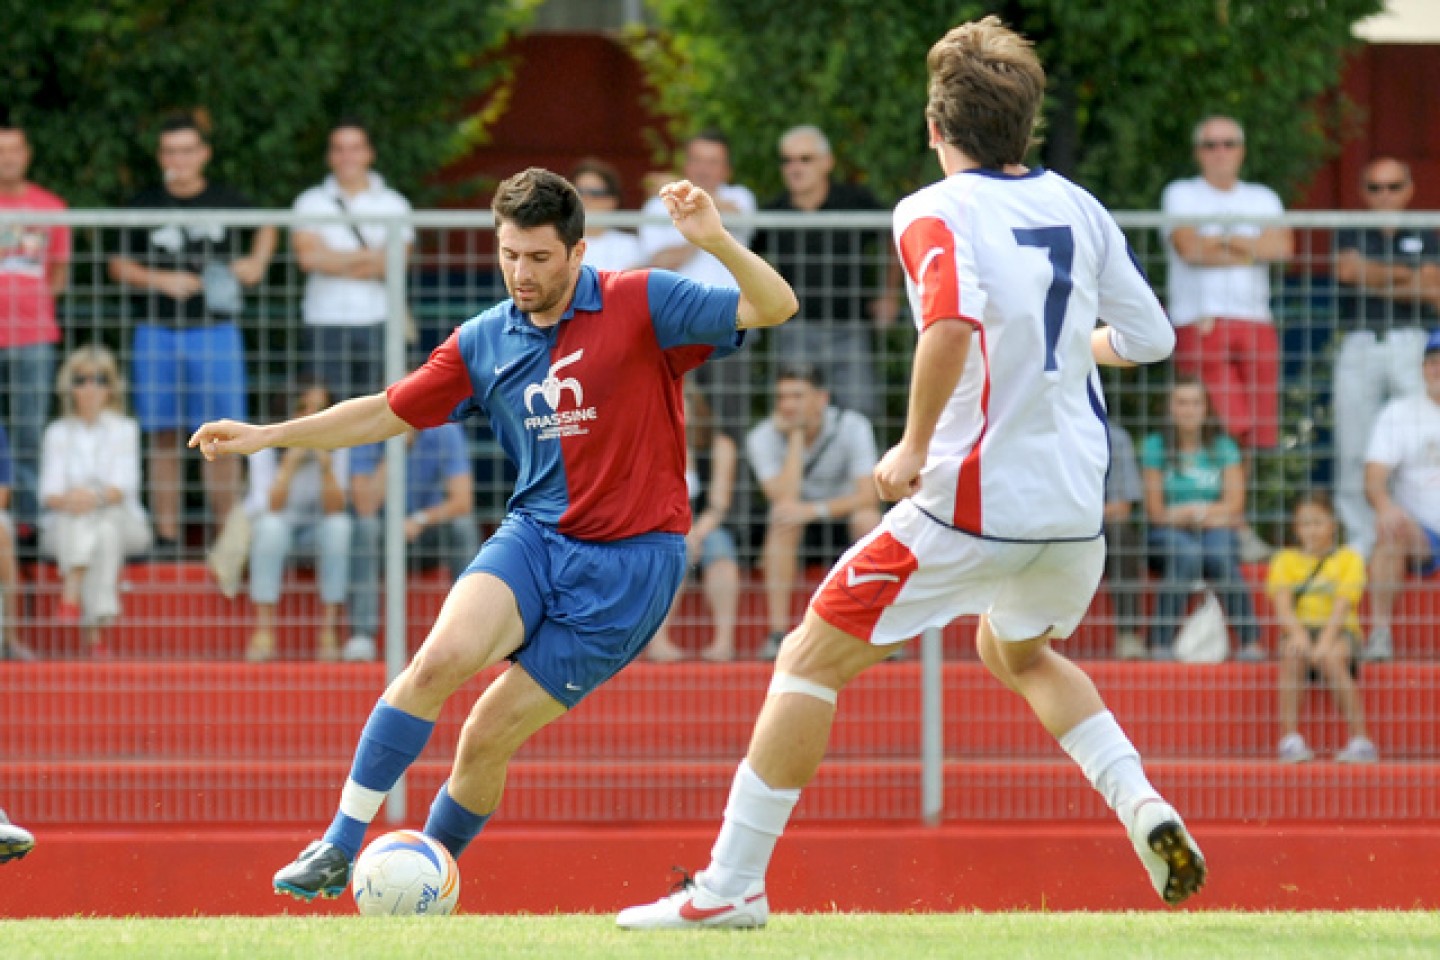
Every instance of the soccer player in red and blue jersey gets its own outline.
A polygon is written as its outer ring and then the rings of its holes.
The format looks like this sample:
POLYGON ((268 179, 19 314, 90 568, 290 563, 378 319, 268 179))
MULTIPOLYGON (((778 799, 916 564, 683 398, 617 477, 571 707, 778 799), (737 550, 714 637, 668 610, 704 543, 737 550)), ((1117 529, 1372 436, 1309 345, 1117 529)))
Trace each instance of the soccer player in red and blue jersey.
POLYGON ((740 347, 746 329, 779 325, 796 312, 796 297, 780 275, 726 232, 710 195, 684 180, 660 191, 672 220, 688 241, 718 258, 734 276, 739 289, 711 288, 660 270, 600 273, 584 265, 584 211, 574 186, 554 173, 533 167, 501 183, 493 203, 501 268, 511 298, 465 323, 416 370, 381 394, 349 400, 318 414, 264 427, 225 420, 203 425, 189 441, 207 457, 248 454, 265 447, 340 448, 375 442, 483 412, 519 474, 505 520, 451 590, 425 642, 405 670, 390 684, 365 725, 332 827, 273 878, 276 890, 307 900, 342 893, 369 825, 389 791, 422 750, 447 698, 481 670, 503 659, 514 661, 479 697, 463 730, 451 774, 432 805, 425 831, 459 856, 499 805, 509 759, 522 743, 634 659, 662 624, 684 575, 688 508, 682 386, 684 373, 740 347))

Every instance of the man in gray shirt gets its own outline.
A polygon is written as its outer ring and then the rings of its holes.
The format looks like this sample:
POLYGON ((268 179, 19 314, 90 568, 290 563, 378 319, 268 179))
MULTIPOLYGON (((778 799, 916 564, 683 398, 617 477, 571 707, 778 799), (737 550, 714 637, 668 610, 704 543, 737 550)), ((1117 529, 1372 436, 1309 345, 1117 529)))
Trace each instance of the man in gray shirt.
POLYGON ((769 634, 760 656, 772 660, 793 619, 791 607, 801 549, 809 562, 831 563, 845 547, 866 534, 880 522, 880 507, 871 474, 878 458, 872 423, 860 413, 833 407, 821 373, 813 364, 789 363, 777 375, 772 415, 750 430, 746 440, 747 457, 769 503, 763 554, 769 634))

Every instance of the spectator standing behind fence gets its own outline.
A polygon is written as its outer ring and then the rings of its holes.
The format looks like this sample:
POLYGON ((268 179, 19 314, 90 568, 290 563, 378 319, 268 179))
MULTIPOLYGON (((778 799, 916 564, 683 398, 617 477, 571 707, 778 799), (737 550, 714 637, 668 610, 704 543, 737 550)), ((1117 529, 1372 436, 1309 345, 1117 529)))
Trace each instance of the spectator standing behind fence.
MULTIPOLYGON (((292 240, 300 269, 307 274, 302 308, 304 361, 318 382, 326 384, 337 401, 383 388, 384 330, 390 307, 385 279, 387 259, 386 240, 390 228, 383 224, 349 221, 297 227, 292 240)), ((336 124, 329 133, 327 160, 331 173, 321 185, 305 190, 292 206, 297 214, 402 215, 411 213, 410 203, 371 168, 376 157, 366 127, 349 118, 336 124)), ((414 238, 413 228, 404 227, 407 257, 414 238)))
POLYGON ((1430 332, 1424 349, 1421 367, 1425 391, 1416 396, 1399 398, 1388 404, 1377 419, 1366 459, 1366 493, 1376 517, 1376 540, 1370 567, 1372 628, 1364 654, 1366 660, 1383 661, 1393 657, 1392 617, 1395 599, 1408 566, 1427 577, 1440 568, 1440 330, 1430 332))
MULTIPOLYGON (((473 511, 473 482, 463 428, 456 422, 428 429, 406 431, 406 516, 404 527, 410 566, 441 563, 458 580, 479 549, 478 533, 473 511)), ((352 498, 356 518, 351 569, 351 636, 341 654, 352 663, 373 660, 377 654, 376 638, 380 624, 379 599, 383 538, 383 508, 385 493, 384 444, 373 444, 355 449, 352 460, 352 498)))
MULTIPOLYGON (((674 271, 685 278, 718 287, 737 288, 737 281, 717 258, 687 242, 671 222, 662 198, 651 195, 641 210, 657 222, 641 227, 638 238, 648 265, 674 271)), ((753 214, 757 208, 754 193, 747 187, 729 182, 732 175, 729 142, 722 132, 710 128, 691 137, 685 145, 683 177, 709 194, 721 216, 753 214)), ((704 391, 720 429, 737 437, 750 425, 751 383, 748 352, 740 352, 699 366, 690 376, 704 391)), ((753 236, 751 229, 732 226, 728 229, 738 242, 749 247, 753 236)))
POLYGON ((1107 424, 1110 450, 1110 468, 1106 475, 1104 520, 1107 555, 1106 573, 1117 633, 1116 656, 1126 660, 1144 659, 1147 655, 1146 643, 1140 631, 1140 599, 1144 584, 1142 561, 1144 553, 1135 521, 1134 508, 1143 501, 1143 485, 1131 435, 1111 419, 1107 424))
POLYGON ((1241 570, 1237 529, 1243 522, 1245 503, 1245 479, 1239 450, 1209 408, 1205 387, 1197 379, 1181 376, 1170 391, 1168 420, 1161 431, 1146 436, 1141 451, 1150 551, 1163 567, 1165 579, 1159 590, 1157 615, 1151 627, 1150 646, 1155 659, 1171 659, 1173 636, 1185 614, 1188 599, 1202 579, 1212 585, 1242 642, 1239 659, 1253 661, 1263 660, 1250 594, 1241 570))
MULTIPOLYGON (((1279 344, 1270 309, 1269 264, 1291 257, 1294 241, 1289 228, 1240 223, 1209 223, 1176 225, 1168 232, 1169 312, 1177 331, 1176 366, 1180 372, 1198 375, 1205 384, 1219 419, 1245 452, 1274 449, 1278 440, 1279 344)), ((1194 154, 1202 175, 1170 183, 1162 193, 1162 212, 1175 217, 1241 216, 1272 217, 1284 214, 1283 204, 1271 188, 1238 179, 1245 157, 1245 136, 1239 122, 1224 116, 1212 116, 1198 123, 1193 132, 1194 154)), ((1243 523, 1239 528, 1247 558, 1260 560, 1268 550, 1243 523)))
POLYGON ((571 180, 580 196, 586 213, 586 222, 584 263, 596 269, 613 271, 631 269, 643 265, 646 259, 637 236, 632 232, 599 225, 594 222, 592 215, 613 213, 619 208, 621 200, 621 184, 619 174, 613 166, 597 159, 587 158, 578 163, 571 176, 571 180))
POLYGON ((1299 730, 1299 703, 1307 678, 1325 680, 1350 730, 1350 743, 1335 756, 1337 762, 1376 762, 1377 751, 1366 735, 1362 698, 1357 687, 1360 627, 1357 610, 1365 587, 1365 560, 1357 551, 1338 544, 1338 526, 1330 498, 1321 491, 1301 495, 1294 508, 1293 525, 1299 548, 1280 550, 1271 561, 1267 589, 1282 631, 1279 700, 1282 733, 1277 758, 1284 763, 1308 762, 1314 755, 1299 730))
MULTIPOLYGON (((1440 235, 1425 227, 1342 229, 1335 235, 1337 295, 1342 335, 1333 368, 1332 404, 1334 411, 1336 505, 1349 545, 1368 557, 1375 541, 1375 517, 1365 496, 1365 454, 1377 416, 1388 400, 1424 393, 1421 365, 1428 328, 1436 322, 1435 298, 1440 294, 1440 235)), ((1383 156, 1368 163, 1360 180, 1366 207, 1379 213, 1404 211, 1413 197, 1414 186, 1408 164, 1383 156)))
MULTIPOLYGON (((702 659, 712 662, 733 661, 740 594, 740 576, 736 539, 726 524, 733 498, 738 470, 738 447, 733 438, 715 428, 713 417, 701 392, 687 384, 684 397, 687 449, 686 482, 692 517, 691 529, 686 535, 687 560, 692 568, 698 568, 713 627, 712 641, 701 651, 702 659)), ((669 639, 668 630, 676 607, 672 607, 671 614, 646 649, 647 658, 664 663, 682 659, 685 653, 669 639)))
MULTIPOLYGON (((880 329, 890 326, 897 316, 897 296, 885 275, 889 241, 885 231, 835 228, 759 231, 753 249, 772 261, 796 292, 802 306, 797 319, 776 331, 778 363, 801 359, 821 366, 836 403, 874 420, 883 413, 883 394, 878 385, 871 324, 880 329), (878 295, 866 296, 879 287, 878 295)), ((887 210, 867 187, 832 182, 831 175, 835 162, 827 136, 816 126, 791 127, 779 140, 779 160, 786 191, 763 205, 762 210, 792 212, 887 210)))
MULTIPOLYGON (((3 379, 15 470, 13 510, 20 523, 35 524, 39 513, 37 491, 41 435, 47 421, 55 367, 55 351, 60 335, 56 320, 55 299, 67 287, 72 231, 64 225, 28 226, 22 224, 0 227, 0 375, 3 379)), ((0 114, 0 211, 58 211, 67 209, 63 199, 26 180, 32 155, 25 131, 0 114)))
MULTIPOLYGON (((148 441, 149 491, 157 547, 172 552, 181 541, 182 461, 183 430, 217 418, 244 419, 246 396, 245 350, 238 323, 243 304, 242 288, 262 281, 276 247, 277 229, 268 225, 256 230, 246 255, 239 230, 217 222, 136 229, 124 234, 121 252, 109 260, 110 277, 134 290, 130 311, 136 323, 131 358, 137 416, 148 441)), ((237 210, 253 206, 248 198, 234 189, 206 180, 205 171, 212 154, 206 137, 194 119, 174 116, 161 126, 158 159, 165 180, 132 198, 131 208, 165 211, 237 210)), ((228 521, 233 507, 240 518, 241 467, 237 457, 203 462, 203 483, 212 518, 228 521)))
POLYGON ((57 559, 62 578, 62 594, 56 617, 63 623, 83 625, 86 650, 96 656, 106 655, 102 631, 120 615, 119 583, 125 557, 143 553, 151 544, 150 522, 140 501, 141 465, 139 426, 125 412, 125 391, 114 355, 105 346, 83 346, 70 354, 60 368, 56 388, 60 401, 61 417, 46 427, 42 443, 40 495, 44 511, 40 527, 40 551, 57 559))
POLYGON ((872 475, 878 456, 872 423, 861 414, 833 406, 821 372, 817 366, 796 362, 782 367, 776 377, 773 413, 749 432, 746 443, 748 461, 769 503, 763 549, 768 635, 759 656, 774 660, 792 618, 791 604, 801 552, 808 562, 832 562, 851 543, 869 533, 880 521, 879 505, 872 475))
MULTIPOLYGON (((322 610, 316 641, 316 659, 330 662, 338 657, 337 627, 349 584, 352 520, 346 509, 350 452, 344 448, 334 451, 293 448, 282 452, 268 447, 249 456, 250 487, 245 510, 252 520, 253 538, 250 547, 250 597, 255 609, 256 625, 246 651, 246 660, 265 663, 276 656, 275 616, 287 560, 293 553, 315 557, 322 610)), ((292 411, 296 417, 312 415, 330 406, 333 399, 326 386, 314 384, 302 388, 292 411)))
POLYGON ((0 660, 33 661, 36 657, 33 651, 18 638, 17 604, 18 572, 17 567, 15 525, 10 509, 14 469, 9 440, 4 428, 0 425, 0 604, 4 620, 0 627, 0 660))

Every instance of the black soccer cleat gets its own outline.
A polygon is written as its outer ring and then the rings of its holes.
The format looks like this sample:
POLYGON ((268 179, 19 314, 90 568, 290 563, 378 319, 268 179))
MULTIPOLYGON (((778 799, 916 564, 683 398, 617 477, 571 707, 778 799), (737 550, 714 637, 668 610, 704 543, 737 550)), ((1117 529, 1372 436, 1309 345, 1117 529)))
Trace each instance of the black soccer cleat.
POLYGON ((349 857, 336 845, 322 840, 317 840, 309 844, 295 861, 274 874, 273 883, 276 894, 287 894, 307 902, 313 901, 316 897, 335 898, 345 891, 349 884, 353 865, 349 857))

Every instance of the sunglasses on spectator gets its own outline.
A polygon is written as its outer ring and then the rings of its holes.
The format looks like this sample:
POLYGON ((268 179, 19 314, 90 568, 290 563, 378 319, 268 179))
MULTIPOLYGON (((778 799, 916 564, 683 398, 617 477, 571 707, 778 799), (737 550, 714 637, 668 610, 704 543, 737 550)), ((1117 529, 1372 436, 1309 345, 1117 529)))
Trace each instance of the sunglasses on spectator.
POLYGON ((1408 181, 1402 180, 1400 181, 1367 181, 1365 185, 1366 191, 1373 194, 1378 194, 1384 192, 1398 193, 1402 191, 1409 185, 1408 181))
POLYGON ((779 159, 780 165, 785 166, 793 164, 808 164, 812 162, 816 159, 815 155, 806 154, 798 155, 788 155, 782 154, 779 159))
POLYGON ((1243 141, 1239 139, 1231 138, 1227 139, 1209 139, 1201 140, 1198 145, 1201 149, 1210 150, 1222 148, 1227 149, 1237 149, 1243 145, 1243 141))
POLYGON ((71 387, 80 387, 93 384, 102 387, 108 387, 112 384, 108 375, 99 373, 93 374, 77 374, 71 377, 71 387))

